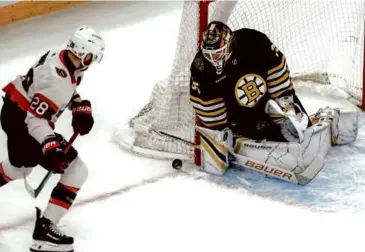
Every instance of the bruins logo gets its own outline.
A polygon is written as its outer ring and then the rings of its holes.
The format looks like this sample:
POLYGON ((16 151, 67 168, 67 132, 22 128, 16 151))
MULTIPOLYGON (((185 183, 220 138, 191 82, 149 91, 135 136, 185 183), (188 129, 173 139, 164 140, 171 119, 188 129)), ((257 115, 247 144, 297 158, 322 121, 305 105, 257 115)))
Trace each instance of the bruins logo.
POLYGON ((195 58, 194 63, 195 68, 199 70, 200 71, 204 70, 205 66, 204 64, 204 60, 200 57, 196 57, 198 58, 195 58))
POLYGON ((260 76, 256 74, 247 74, 242 77, 237 81, 235 89, 235 96, 240 105, 246 107, 253 107, 265 94, 267 90, 267 86, 265 80, 260 76))

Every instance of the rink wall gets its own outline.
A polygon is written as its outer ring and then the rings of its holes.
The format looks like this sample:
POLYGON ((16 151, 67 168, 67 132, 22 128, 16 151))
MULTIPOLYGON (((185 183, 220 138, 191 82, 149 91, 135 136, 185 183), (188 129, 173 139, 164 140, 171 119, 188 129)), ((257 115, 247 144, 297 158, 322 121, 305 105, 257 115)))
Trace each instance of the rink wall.
POLYGON ((47 14, 74 6, 86 3, 88 1, 7 1, 5 2, 0 2, 0 26, 4 26, 15 22, 24 20, 36 17, 47 14))

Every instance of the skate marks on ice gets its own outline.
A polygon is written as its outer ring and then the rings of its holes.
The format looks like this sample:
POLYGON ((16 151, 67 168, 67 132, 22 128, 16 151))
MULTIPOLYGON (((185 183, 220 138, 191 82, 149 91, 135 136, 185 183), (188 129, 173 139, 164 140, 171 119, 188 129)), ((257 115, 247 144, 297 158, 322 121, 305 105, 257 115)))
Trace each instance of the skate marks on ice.
MULTIPOLYGON (((171 169, 169 172, 142 180, 136 183, 124 186, 116 190, 95 195, 87 198, 81 199, 76 201, 72 208, 77 208, 98 202, 106 200, 115 196, 119 196, 126 193, 130 192, 134 189, 159 182, 165 179, 171 179, 180 177, 195 180, 203 180, 227 188, 233 188, 238 189, 242 186, 235 183, 231 183, 217 176, 212 176, 204 172, 197 171, 194 165, 189 162, 184 162, 184 168, 180 171, 171 169)), ((0 223, 0 234, 3 232, 16 229, 29 229, 30 233, 31 229, 28 224, 35 222, 35 215, 25 216, 21 218, 14 218, 12 222, 4 223, 0 223)))
MULTIPOLYGON (((160 181, 166 178, 172 178, 183 174, 175 171, 170 171, 172 172, 167 173, 147 179, 141 181, 137 183, 125 186, 117 190, 93 196, 92 197, 76 201, 72 208, 78 208, 86 205, 105 200, 112 197, 126 193, 136 188, 155 183, 160 181)), ((34 216, 28 216, 18 219, 14 218, 14 220, 12 223, 8 223, 0 224, 0 234, 3 232, 20 228, 22 228, 35 221, 35 213, 34 216)), ((0 246, 1 249, 1 243, 0 246)))

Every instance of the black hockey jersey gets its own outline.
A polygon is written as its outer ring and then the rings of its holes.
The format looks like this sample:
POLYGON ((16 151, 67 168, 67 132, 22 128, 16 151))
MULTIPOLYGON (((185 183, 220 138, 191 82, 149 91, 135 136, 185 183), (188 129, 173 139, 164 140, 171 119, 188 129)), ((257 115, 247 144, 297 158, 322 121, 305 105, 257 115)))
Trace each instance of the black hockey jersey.
POLYGON ((260 139, 260 132, 262 128, 275 126, 264 110, 267 101, 294 93, 289 70, 285 57, 275 46, 266 35, 258 31, 250 29, 241 29, 234 32, 233 49, 232 54, 224 67, 223 73, 218 75, 214 66, 207 60, 203 56, 200 49, 194 58, 191 67, 190 100, 203 126, 214 129, 221 129, 228 126, 235 132, 241 135, 253 138, 260 139))

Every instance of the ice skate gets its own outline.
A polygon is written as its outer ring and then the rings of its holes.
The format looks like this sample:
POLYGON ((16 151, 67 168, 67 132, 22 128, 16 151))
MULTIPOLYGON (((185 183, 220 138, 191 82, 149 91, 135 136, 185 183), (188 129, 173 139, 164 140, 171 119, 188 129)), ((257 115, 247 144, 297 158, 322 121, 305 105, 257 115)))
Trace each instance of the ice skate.
POLYGON ((37 218, 33 235, 33 243, 31 247, 30 246, 30 251, 37 252, 74 252, 73 245, 74 240, 73 237, 67 236, 53 223, 49 220, 41 216, 41 210, 37 208, 37 218))

